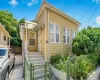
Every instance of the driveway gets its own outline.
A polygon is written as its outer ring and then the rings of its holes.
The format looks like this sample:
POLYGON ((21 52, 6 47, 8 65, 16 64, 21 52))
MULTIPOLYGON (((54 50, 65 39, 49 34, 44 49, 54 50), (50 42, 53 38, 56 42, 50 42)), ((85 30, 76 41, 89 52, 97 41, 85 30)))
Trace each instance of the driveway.
POLYGON ((10 75, 10 80, 24 80, 23 77, 23 70, 22 57, 21 55, 16 55, 15 58, 15 66, 11 72, 10 75))

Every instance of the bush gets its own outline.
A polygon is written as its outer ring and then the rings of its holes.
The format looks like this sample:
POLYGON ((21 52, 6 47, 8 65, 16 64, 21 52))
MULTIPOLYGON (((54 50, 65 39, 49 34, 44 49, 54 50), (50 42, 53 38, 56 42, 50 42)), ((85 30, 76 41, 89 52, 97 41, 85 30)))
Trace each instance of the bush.
POLYGON ((89 58, 91 62, 95 67, 98 66, 99 62, 98 64, 98 57, 96 53, 91 53, 93 54, 88 55, 88 59, 89 58))
MULTIPOLYGON (((95 65, 94 64, 95 63, 95 58, 94 58, 94 62, 92 62, 90 58, 89 59, 87 55, 81 55, 81 56, 78 56, 76 57, 76 77, 78 80, 80 80, 81 77, 83 77, 84 79, 87 77, 88 73, 90 73, 94 69, 95 65)), ((68 61, 66 60, 67 58, 66 57, 65 58, 58 55, 55 56, 53 56, 51 58, 52 61, 51 62, 52 62, 52 64, 55 64, 56 63, 55 67, 60 70, 64 72, 66 72, 67 71, 67 63, 66 62, 68 61), (63 59, 62 59, 63 58, 63 59), (58 62, 57 61, 58 61, 58 62), (56 62, 57 62, 57 63, 56 62)), ((74 78, 75 75, 75 72, 74 71, 75 71, 75 64, 73 62, 70 62, 70 70, 71 71, 70 74, 74 78)))
POLYGON ((51 56, 50 60, 50 64, 53 65, 57 64, 58 63, 60 62, 58 61, 62 59, 62 56, 57 54, 58 55, 52 56, 51 56))
MULTIPOLYGON (((91 64, 93 64, 90 60, 86 55, 82 55, 77 57, 77 61, 76 65, 77 67, 76 68, 76 72, 77 76, 76 74, 77 79, 80 79, 82 77, 85 79, 87 77, 88 73, 89 73, 94 69, 94 65, 91 64)), ((73 75, 74 75, 74 74, 73 73, 73 75)))

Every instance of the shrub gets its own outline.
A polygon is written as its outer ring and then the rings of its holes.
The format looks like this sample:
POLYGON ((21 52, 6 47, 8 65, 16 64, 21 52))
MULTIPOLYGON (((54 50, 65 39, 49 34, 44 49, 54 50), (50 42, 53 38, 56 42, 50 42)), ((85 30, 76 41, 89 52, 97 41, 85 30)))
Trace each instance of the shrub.
POLYGON ((98 66, 99 62, 98 64, 98 57, 96 53, 91 53, 93 54, 88 55, 88 57, 93 65, 94 65, 94 67, 98 66))
POLYGON ((50 60, 50 64, 53 65, 57 64, 58 62, 59 64, 59 60, 62 59, 62 56, 58 54, 54 56, 51 56, 50 60))
MULTIPOLYGON (((78 56, 76 57, 76 77, 78 80, 80 80, 81 77, 86 78, 88 73, 90 73, 94 69, 95 66, 91 64, 94 64, 91 62, 91 59, 88 58, 87 55, 81 55, 81 56, 78 56)), ((60 57, 58 57, 58 55, 56 56, 56 59, 53 57, 53 59, 52 60, 60 61, 56 64, 56 66, 55 66, 58 69, 61 70, 61 71, 66 72, 67 71, 67 63, 66 62, 68 61, 66 59, 62 59, 62 58, 64 58, 63 56, 61 59, 60 57), (59 58, 59 59, 58 59, 59 58)), ((71 71, 70 74, 74 78, 75 75, 75 72, 74 72, 75 71, 75 64, 73 62, 70 62, 70 71, 71 71)))
MULTIPOLYGON (((77 61, 76 65, 77 67, 76 68, 76 72, 77 76, 76 74, 77 79, 80 79, 81 77, 86 78, 89 72, 90 73, 94 68, 94 64, 93 66, 89 58, 85 55, 82 55, 77 57, 77 61)), ((74 74, 73 73, 73 75, 74 75, 74 74)))

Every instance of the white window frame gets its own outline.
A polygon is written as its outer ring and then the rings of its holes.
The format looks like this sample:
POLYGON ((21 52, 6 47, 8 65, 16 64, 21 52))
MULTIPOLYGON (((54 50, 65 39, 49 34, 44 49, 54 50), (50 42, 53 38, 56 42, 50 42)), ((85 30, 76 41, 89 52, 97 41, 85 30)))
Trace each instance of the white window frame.
MULTIPOLYGON (((71 44, 70 43, 70 29, 68 28, 64 28, 63 31, 65 29, 66 38, 66 42, 65 43, 63 42, 65 44, 71 44), (68 43, 67 38, 68 40, 68 36, 67 33, 68 35, 67 30, 69 30, 69 43, 68 43)), ((63 35, 64 37, 64 34, 63 35)), ((64 38, 63 37, 63 39, 64 39, 64 38)))
MULTIPOLYGON (((50 32, 49 34, 54 34, 54 42, 50 41, 50 43, 60 43, 60 26, 58 24, 52 23, 51 22, 50 25, 51 25, 52 24, 53 26, 54 32, 52 33, 50 32), (58 26, 59 32, 59 42, 56 42, 56 26, 58 26)), ((49 29, 50 27, 49 25, 49 29)))

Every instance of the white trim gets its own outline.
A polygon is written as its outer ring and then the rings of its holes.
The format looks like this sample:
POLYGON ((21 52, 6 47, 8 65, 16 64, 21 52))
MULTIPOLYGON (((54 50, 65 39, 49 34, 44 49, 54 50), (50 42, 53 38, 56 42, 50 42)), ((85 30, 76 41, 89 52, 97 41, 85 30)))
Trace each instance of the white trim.
POLYGON ((36 47, 36 32, 30 31, 29 32, 29 42, 28 40, 29 47, 36 47), (32 33, 30 32, 35 33, 35 45, 30 45, 30 41, 29 43, 30 39, 30 35, 32 33))
POLYGON ((45 16, 45 41, 44 39, 45 43, 45 62, 46 60, 46 8, 45 10, 45 14, 44 12, 45 16))

